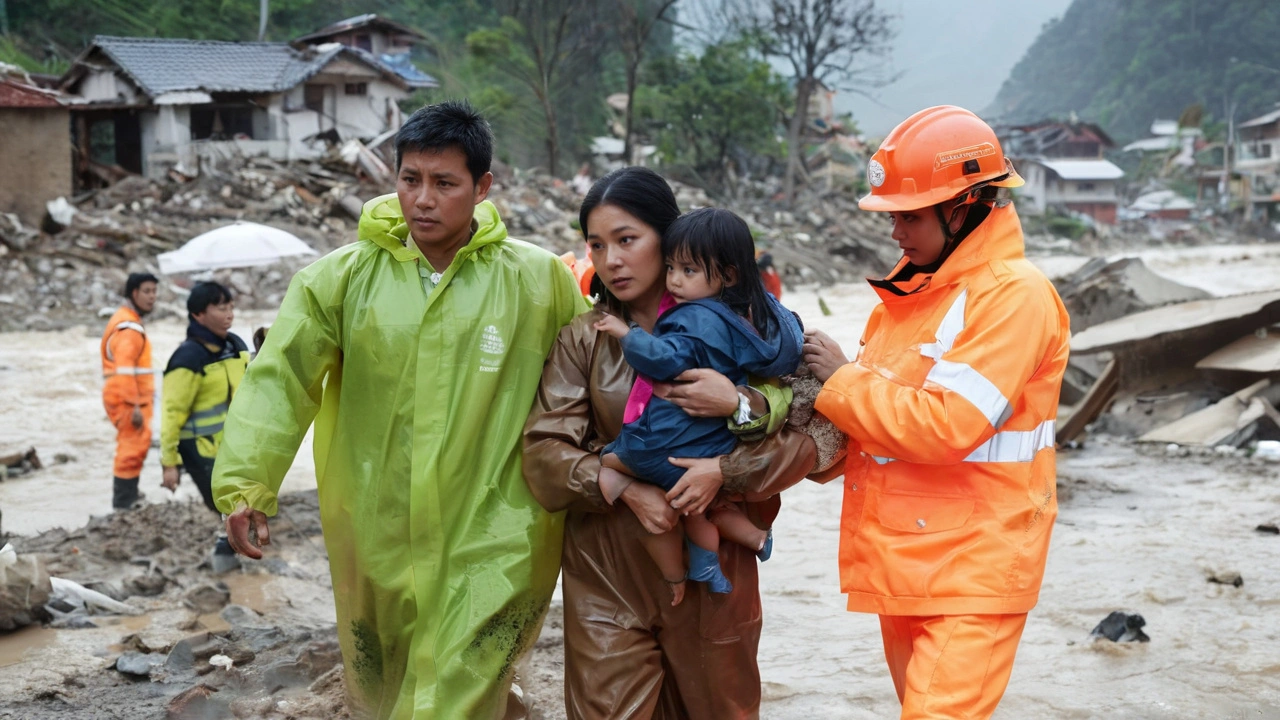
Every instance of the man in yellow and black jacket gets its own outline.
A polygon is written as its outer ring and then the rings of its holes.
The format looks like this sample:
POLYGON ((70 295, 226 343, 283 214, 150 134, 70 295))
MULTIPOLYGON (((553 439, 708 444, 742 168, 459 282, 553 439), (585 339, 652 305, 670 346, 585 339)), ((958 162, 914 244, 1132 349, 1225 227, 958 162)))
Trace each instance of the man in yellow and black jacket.
MULTIPOLYGON (((223 427, 232 398, 244 376, 249 358, 248 347, 242 339, 229 331, 234 318, 234 302, 229 288, 214 282, 203 282, 193 288, 187 302, 189 317, 187 337, 171 357, 164 374, 162 397, 161 461, 163 468, 162 486, 172 491, 178 486, 181 468, 185 468, 200 491, 206 506, 217 512, 210 489, 214 463, 223 435, 223 427)), ((214 569, 218 571, 219 559, 230 558, 223 566, 234 566, 234 554, 223 536, 215 549, 214 569)))

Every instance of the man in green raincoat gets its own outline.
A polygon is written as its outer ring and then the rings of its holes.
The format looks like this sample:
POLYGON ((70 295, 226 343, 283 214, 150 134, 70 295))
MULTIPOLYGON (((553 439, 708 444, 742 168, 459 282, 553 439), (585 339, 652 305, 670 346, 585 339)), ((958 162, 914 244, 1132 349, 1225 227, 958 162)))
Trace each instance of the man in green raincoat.
POLYGON ((570 271, 555 255, 510 237, 488 196, 493 138, 486 121, 464 103, 441 103, 415 112, 397 134, 397 193, 366 202, 356 243, 338 249, 295 275, 265 344, 232 402, 212 490, 236 551, 256 559, 269 541, 266 519, 277 511, 277 491, 311 422, 315 421, 315 463, 325 541, 329 553, 348 696, 357 718, 499 718, 506 711, 513 664, 537 637, 559 569, 563 517, 544 512, 521 476, 521 434, 547 354, 560 328, 587 306, 570 271))

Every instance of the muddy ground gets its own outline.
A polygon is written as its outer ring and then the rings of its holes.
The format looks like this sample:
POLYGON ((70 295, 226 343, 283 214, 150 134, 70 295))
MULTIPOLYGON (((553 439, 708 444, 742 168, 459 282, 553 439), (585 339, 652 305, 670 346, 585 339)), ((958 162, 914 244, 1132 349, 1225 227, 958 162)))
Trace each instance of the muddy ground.
MULTIPOLYGON (((188 481, 172 499, 160 489, 157 458, 149 458, 142 483, 154 504, 133 513, 90 519, 108 508, 112 433, 98 401, 95 328, 81 327, 54 333, 0 333, 0 422, 6 445, 35 445, 47 459, 61 452, 74 460, 0 483, 4 524, 21 552, 45 553, 55 573, 125 599, 145 612, 134 617, 93 617, 94 628, 35 628, 0 637, 0 718, 165 717, 176 696, 187 691, 186 717, 333 717, 341 692, 333 641, 333 603, 312 492, 287 495, 268 559, 215 579, 201 563, 216 531, 216 518, 196 502, 188 481), (176 658, 144 678, 126 676, 113 667, 127 651, 131 662, 176 658), (232 670, 211 668, 212 653, 232 658, 232 670)), ((1254 528, 1280 521, 1280 466, 1240 454, 1188 453, 1095 435, 1082 448, 1059 455, 1060 511, 1040 604, 1030 617, 1011 682, 997 718, 1280 718, 1280 537, 1254 528), (1142 613, 1152 642, 1125 644, 1089 640, 1090 629, 1114 610, 1142 613), (1239 573, 1241 585, 1209 582, 1239 573)), ((836 567, 841 485, 804 483, 787 493, 775 531, 775 556, 760 571, 765 624, 760 656, 765 718, 879 718, 896 716, 897 702, 882 659, 876 618, 845 612, 836 567)), ((1218 294, 1280 286, 1280 246, 1222 247, 1143 253, 1152 269, 1218 294)), ((563 671, 559 605, 554 602, 541 638, 521 669, 521 683, 540 718, 564 718, 559 695, 563 671)), ((875 299, 864 285, 840 285, 820 291, 831 316, 823 316, 814 291, 787 293, 786 304, 851 348, 875 299)), ((181 336, 181 325, 168 321, 151 329, 158 359, 167 356, 181 336)), ((305 447, 284 487, 295 492, 313 486, 311 457, 305 447)), ((1047 271, 1067 272, 1084 259, 1062 256, 1038 260, 1047 271)), ((265 315, 241 319, 246 329, 270 317, 265 315)))

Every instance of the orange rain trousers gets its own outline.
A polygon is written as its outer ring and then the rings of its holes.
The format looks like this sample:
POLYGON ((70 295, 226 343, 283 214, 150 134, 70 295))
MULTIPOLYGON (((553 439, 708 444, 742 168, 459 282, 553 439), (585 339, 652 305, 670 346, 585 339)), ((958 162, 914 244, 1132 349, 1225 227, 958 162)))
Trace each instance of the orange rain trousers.
POLYGON ((995 615, 879 616, 886 658, 902 708, 901 720, 990 718, 1006 690, 1027 616, 1025 614, 995 615))
POLYGON ((151 421, 153 408, 151 402, 138 406, 141 411, 143 422, 141 428, 134 428, 131 421, 134 405, 126 402, 106 404, 108 417, 117 430, 117 446, 113 469, 114 476, 123 479, 131 479, 138 478, 151 445, 152 439, 151 421))

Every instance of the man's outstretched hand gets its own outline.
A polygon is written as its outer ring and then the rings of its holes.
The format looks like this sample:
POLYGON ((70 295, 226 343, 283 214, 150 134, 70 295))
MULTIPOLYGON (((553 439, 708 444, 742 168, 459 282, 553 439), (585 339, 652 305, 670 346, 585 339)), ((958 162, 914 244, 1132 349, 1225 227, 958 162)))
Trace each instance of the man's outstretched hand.
POLYGON ((260 548, 270 544, 267 516, 262 512, 246 507, 241 507, 227 517, 225 524, 229 542, 235 552, 255 560, 263 558, 263 554, 260 548))

